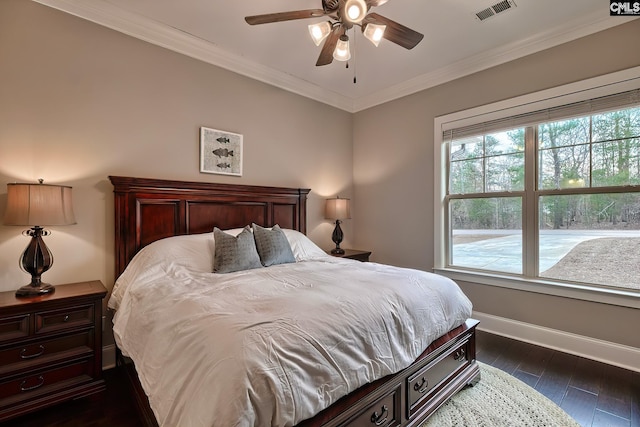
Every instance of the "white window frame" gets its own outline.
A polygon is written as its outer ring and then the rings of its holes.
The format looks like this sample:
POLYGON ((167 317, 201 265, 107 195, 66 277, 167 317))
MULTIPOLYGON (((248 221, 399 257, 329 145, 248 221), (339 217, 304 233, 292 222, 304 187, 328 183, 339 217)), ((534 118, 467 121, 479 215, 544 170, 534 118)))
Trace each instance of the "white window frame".
MULTIPOLYGON (((445 200, 447 183, 444 177, 448 161, 446 143, 443 138, 444 131, 507 117, 560 106, 640 88, 640 66, 629 69, 502 101, 434 118, 434 271, 456 280, 571 298, 635 308, 640 308, 640 293, 627 291, 623 289, 611 289, 587 285, 558 282, 551 280, 536 280, 496 273, 463 270, 446 266, 447 235, 445 227, 445 200)), ((532 241, 531 237, 525 236, 525 241, 532 241)))

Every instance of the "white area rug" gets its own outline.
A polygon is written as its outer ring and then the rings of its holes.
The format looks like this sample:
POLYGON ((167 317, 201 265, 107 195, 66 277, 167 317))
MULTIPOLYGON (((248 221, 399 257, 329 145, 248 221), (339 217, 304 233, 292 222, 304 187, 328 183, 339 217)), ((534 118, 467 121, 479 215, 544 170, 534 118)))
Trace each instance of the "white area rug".
POLYGON ((481 374, 481 379, 475 386, 465 388, 455 395, 425 422, 421 427, 500 427, 509 426, 518 427, 522 426, 531 427, 579 427, 578 423, 553 402, 532 388, 516 378, 498 369, 479 362, 481 374))

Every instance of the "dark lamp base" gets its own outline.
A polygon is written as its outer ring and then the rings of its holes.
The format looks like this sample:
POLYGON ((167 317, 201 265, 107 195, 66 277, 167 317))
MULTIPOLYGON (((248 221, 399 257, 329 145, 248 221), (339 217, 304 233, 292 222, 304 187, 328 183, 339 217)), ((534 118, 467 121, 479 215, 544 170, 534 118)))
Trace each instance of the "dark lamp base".
POLYGON ((22 287, 17 290, 15 294, 18 297, 30 297, 46 295, 55 292, 55 289, 53 285, 46 283, 41 283, 36 286, 30 284, 22 287))
POLYGON ((342 255, 346 252, 344 250, 340 248, 340 243, 342 242, 343 238, 343 233, 340 226, 341 221, 336 219, 335 226, 332 236, 332 239, 336 246, 335 248, 331 250, 331 254, 336 255, 342 255))

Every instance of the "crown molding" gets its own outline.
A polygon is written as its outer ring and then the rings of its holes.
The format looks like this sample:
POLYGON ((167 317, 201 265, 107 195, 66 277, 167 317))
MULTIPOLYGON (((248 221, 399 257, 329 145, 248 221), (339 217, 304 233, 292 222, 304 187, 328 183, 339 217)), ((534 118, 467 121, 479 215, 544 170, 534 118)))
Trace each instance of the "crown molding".
POLYGON ((520 41, 514 42, 464 59, 429 73, 421 75, 397 85, 392 86, 371 95, 354 100, 354 110, 359 111, 397 99, 496 66, 548 49, 639 18, 626 18, 605 16, 598 12, 580 19, 569 22, 562 26, 520 41))
POLYGON ((142 40, 282 89, 352 113, 376 106, 510 61, 517 59, 638 18, 628 18, 604 16, 600 13, 596 13, 533 37, 481 53, 366 96, 354 99, 321 87, 291 75, 256 63, 223 50, 211 43, 190 34, 116 7, 103 0, 31 0, 142 40))

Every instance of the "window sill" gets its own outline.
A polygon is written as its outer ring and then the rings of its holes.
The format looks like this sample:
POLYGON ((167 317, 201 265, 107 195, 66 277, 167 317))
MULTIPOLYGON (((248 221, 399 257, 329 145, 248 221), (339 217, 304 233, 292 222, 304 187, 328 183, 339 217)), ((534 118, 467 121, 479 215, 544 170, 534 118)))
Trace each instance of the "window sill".
POLYGON ((631 308, 640 309, 640 293, 630 290, 601 288, 582 284, 565 283, 542 280, 527 279, 519 277, 487 273, 450 268, 434 268, 434 272, 458 281, 494 286, 561 297, 614 305, 631 308))

